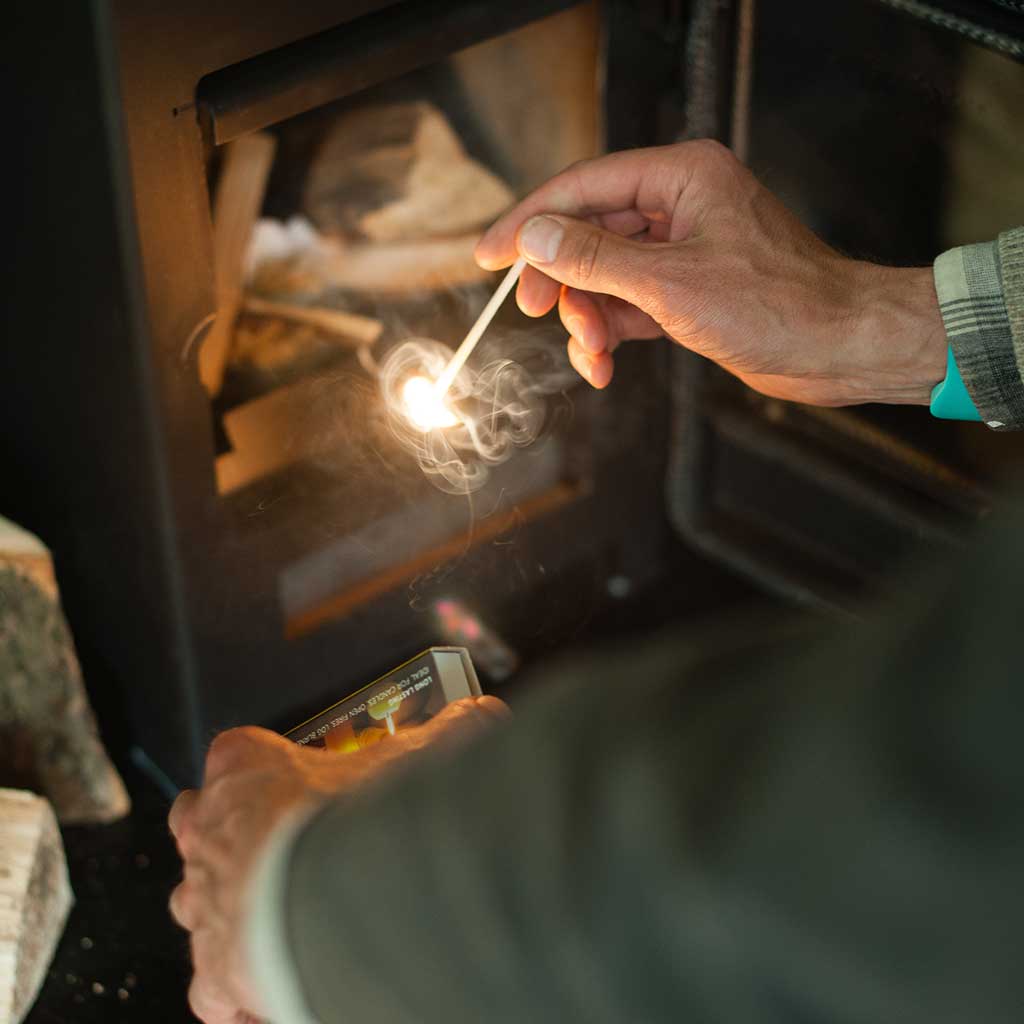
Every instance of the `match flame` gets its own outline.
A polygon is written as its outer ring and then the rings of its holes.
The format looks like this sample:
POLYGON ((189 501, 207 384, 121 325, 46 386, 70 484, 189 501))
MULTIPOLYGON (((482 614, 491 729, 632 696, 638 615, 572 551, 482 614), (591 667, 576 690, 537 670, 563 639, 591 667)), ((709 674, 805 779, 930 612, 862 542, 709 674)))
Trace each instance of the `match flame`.
POLYGON ((417 375, 409 378, 405 383, 402 390, 402 398, 405 415, 416 427, 425 432, 455 426, 459 421, 438 392, 435 384, 426 377, 417 375))

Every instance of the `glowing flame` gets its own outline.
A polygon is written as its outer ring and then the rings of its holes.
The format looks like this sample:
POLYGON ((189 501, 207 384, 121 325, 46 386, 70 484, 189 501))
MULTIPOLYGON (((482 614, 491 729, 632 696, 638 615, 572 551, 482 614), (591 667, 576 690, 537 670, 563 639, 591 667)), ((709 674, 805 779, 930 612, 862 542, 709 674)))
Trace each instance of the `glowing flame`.
POLYGON ((434 383, 424 376, 413 376, 406 381, 402 390, 402 399, 406 416, 419 429, 426 431, 454 426, 459 422, 445 402, 437 393, 434 383))

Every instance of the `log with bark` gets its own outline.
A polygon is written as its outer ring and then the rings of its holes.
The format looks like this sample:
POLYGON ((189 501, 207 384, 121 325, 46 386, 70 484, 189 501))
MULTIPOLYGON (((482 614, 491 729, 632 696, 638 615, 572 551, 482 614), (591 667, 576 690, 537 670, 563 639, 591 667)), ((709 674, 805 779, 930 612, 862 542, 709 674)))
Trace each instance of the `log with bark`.
POLYGON ((123 784, 100 742, 93 714, 88 702, 72 640, 63 615, 49 551, 34 537, 0 517, 0 785, 32 790, 49 797, 62 823, 95 823, 116 820, 127 813, 131 805, 123 784))

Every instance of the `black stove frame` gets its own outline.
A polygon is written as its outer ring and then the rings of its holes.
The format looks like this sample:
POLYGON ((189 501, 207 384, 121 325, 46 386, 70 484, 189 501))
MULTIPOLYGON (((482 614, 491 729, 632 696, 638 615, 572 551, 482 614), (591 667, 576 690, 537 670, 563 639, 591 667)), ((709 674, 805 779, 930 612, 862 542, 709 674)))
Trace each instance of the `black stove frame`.
MULTIPOLYGON (((513 6, 480 0, 376 2, 313 0, 300 4, 138 0, 94 0, 54 13, 43 5, 18 5, 10 38, 12 162, 23 166, 4 346, 0 508, 41 534, 54 551, 70 622, 108 738, 134 746, 177 784, 197 781, 206 744, 214 730, 248 720, 283 727, 337 692, 340 678, 367 679, 438 638, 411 609, 401 586, 295 640, 287 640, 274 589, 279 568, 258 526, 247 537, 235 533, 215 486, 213 413, 196 371, 196 352, 214 311, 211 230, 205 159, 218 144, 412 69, 571 5, 527 0, 513 6)), ((581 399, 576 430, 590 460, 585 484, 556 509, 524 526, 522 536, 548 573, 524 586, 520 603, 545 608, 580 581, 618 575, 655 582, 672 569, 673 527, 690 543, 791 597, 839 605, 862 588, 864 573, 822 572, 811 521, 784 536, 771 524, 788 522, 801 488, 777 492, 775 504, 762 507, 749 485, 784 464, 803 488, 802 511, 829 495, 851 510, 847 536, 884 528, 894 551, 939 524, 940 542, 985 511, 988 495, 959 478, 946 488, 940 465, 924 464, 884 437, 851 434, 850 421, 817 418, 752 400, 735 383, 660 346, 636 346, 609 394, 581 399)), ((684 131, 730 139, 741 6, 731 0, 610 0, 604 4, 606 145, 611 149, 668 141, 684 131), (695 65, 695 19, 711 25, 695 65), (695 67, 702 69, 700 117, 694 117, 695 67)), ((1015 0, 940 0, 914 4, 882 0, 889 7, 927 9, 940 31, 994 31, 996 42, 1024 39, 1024 14, 1015 0)), ((501 572, 492 549, 467 554, 467 572, 501 572)), ((837 553, 836 566, 860 558, 855 546, 837 553)))

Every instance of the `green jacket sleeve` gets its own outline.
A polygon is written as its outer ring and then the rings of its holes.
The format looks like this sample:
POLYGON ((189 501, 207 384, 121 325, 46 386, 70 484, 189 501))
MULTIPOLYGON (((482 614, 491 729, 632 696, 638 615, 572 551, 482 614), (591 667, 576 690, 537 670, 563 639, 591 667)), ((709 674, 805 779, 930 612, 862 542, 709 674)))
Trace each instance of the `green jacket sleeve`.
POLYGON ((566 663, 537 682, 537 696, 512 725, 450 759, 437 759, 382 787, 325 807, 299 831, 286 861, 281 936, 311 1020, 380 1024, 478 1022, 815 1022, 929 1024, 1019 1021, 1024 979, 1019 963, 1024 925, 1024 756, 1020 753, 1024 710, 1019 637, 1024 538, 1018 519, 994 531, 953 569, 932 574, 904 602, 887 604, 863 624, 785 629, 774 623, 731 622, 694 640, 675 636, 566 663))

